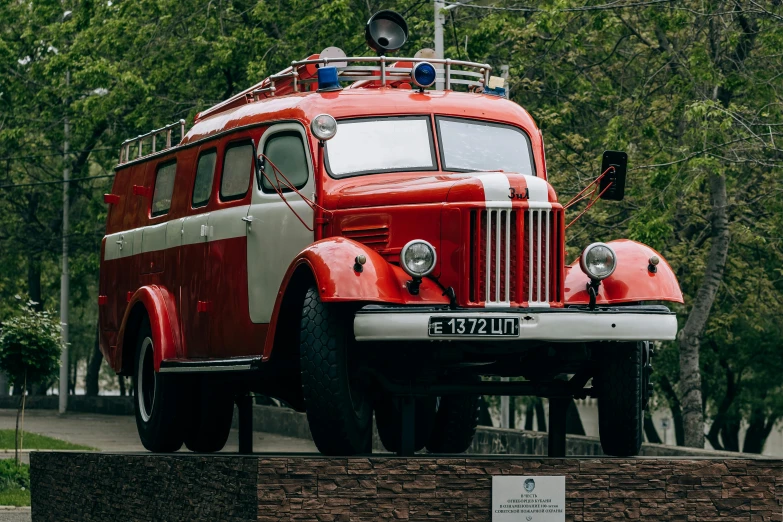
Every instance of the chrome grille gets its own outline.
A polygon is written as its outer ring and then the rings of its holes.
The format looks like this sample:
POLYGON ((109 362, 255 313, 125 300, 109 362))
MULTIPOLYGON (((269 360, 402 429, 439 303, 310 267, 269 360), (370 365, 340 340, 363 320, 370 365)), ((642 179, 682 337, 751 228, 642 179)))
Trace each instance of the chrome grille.
POLYGON ((468 301, 490 307, 521 305, 526 302, 530 307, 547 307, 553 302, 562 302, 560 285, 563 261, 562 242, 560 237, 562 214, 561 209, 541 208, 531 208, 519 211, 506 208, 489 208, 470 212, 470 245, 468 301))

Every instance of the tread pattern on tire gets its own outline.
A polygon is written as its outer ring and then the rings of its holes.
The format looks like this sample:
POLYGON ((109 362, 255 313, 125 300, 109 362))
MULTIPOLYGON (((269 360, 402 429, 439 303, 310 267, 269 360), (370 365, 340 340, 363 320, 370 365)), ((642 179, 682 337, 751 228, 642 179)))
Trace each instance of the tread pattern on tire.
POLYGON ((338 306, 322 303, 316 287, 311 287, 307 292, 304 299, 300 329, 300 357, 302 384, 308 420, 314 441, 319 450, 326 455, 350 455, 358 453, 370 453, 371 447, 372 409, 368 407, 364 418, 357 418, 353 409, 343 356, 340 352, 345 350, 349 341, 351 314, 341 314, 338 306))
POLYGON ((470 446, 474 438, 478 422, 480 402, 479 396, 454 395, 441 397, 440 402, 431 436, 426 446, 431 453, 464 453, 470 446))
POLYGON ((642 353, 640 343, 626 343, 608 344, 601 348, 602 354, 599 371, 599 430, 602 449, 605 454, 622 457, 639 455, 643 437, 642 430, 643 415, 642 404, 642 353))

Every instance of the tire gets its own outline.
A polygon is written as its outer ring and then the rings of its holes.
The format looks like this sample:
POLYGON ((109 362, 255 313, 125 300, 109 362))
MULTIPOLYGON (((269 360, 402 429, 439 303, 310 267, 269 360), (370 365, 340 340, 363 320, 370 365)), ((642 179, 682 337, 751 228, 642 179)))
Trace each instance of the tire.
POLYGON ((145 317, 139 329, 136 346, 134 376, 134 384, 136 392, 135 413, 137 428, 143 446, 149 451, 163 453, 178 451, 183 444, 183 423, 184 413, 183 393, 177 376, 158 373, 154 371, 154 352, 155 348, 148 318, 145 317))
MULTIPOLYGON (((375 403, 375 419, 380 439, 387 451, 395 453, 400 451, 401 447, 402 424, 401 411, 399 401, 386 395, 375 403)), ((415 398, 414 445, 414 451, 419 451, 424 448, 431 434, 435 420, 437 399, 433 397, 415 398)))
POLYGON ((234 403, 233 396, 228 392, 216 389, 207 378, 200 377, 195 380, 192 387, 193 391, 190 406, 189 418, 187 423, 188 427, 184 437, 184 443, 189 450, 200 453, 210 453, 220 451, 225 445, 228 439, 233 419, 234 403))
POLYGON ((600 364, 597 374, 599 417, 599 431, 602 450, 606 455, 622 457, 639 455, 643 438, 643 343, 608 343, 600 345, 600 364))
POLYGON ((372 406, 369 394, 357 382, 350 355, 354 343, 352 323, 354 313, 349 309, 335 304, 323 303, 320 299, 317 288, 311 287, 306 293, 302 308, 300 328, 300 359, 302 387, 308 421, 313 439, 319 451, 326 455, 351 455, 372 452, 372 406))
POLYGON ((425 447, 432 453, 446 453, 450 454, 463 453, 471 446, 476 430, 479 415, 480 397, 468 395, 454 395, 441 397, 438 406, 433 429, 429 440, 425 447))

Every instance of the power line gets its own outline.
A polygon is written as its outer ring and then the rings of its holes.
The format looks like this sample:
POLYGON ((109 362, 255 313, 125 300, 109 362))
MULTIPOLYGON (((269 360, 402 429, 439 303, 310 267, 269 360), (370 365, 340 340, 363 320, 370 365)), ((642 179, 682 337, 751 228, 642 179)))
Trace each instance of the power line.
POLYGON ((46 185, 59 184, 83 181, 97 179, 113 177, 115 174, 110 174, 108 175, 92 176, 90 177, 74 178, 67 181, 63 180, 50 181, 46 182, 39 182, 20 184, 16 184, 0 185, 0 189, 16 188, 25 187, 46 185))
MULTIPOLYGON (((556 9, 551 12, 576 12, 605 10, 624 9, 635 7, 644 7, 667 3, 671 3, 675 0, 647 0, 638 2, 626 3, 622 3, 618 1, 600 5, 571 8, 556 9)), ((446 2, 447 6, 463 7, 496 11, 529 12, 550 12, 547 10, 535 7, 504 7, 488 5, 481 5, 458 2, 446 2)))

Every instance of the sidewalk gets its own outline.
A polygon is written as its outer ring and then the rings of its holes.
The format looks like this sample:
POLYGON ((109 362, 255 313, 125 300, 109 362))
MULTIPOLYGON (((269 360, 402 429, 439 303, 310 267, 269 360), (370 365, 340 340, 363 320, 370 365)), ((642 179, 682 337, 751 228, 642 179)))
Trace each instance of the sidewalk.
MULTIPOLYGON (((103 452, 146 452, 138 438, 135 417, 125 416, 73 413, 60 414, 51 410, 30 410, 25 413, 24 430, 91 447, 103 452)), ((318 451, 312 441, 259 432, 254 432, 254 452, 309 453, 318 451)), ((0 409, 0 429, 14 429, 16 421, 16 410, 0 409)), ((238 430, 232 430, 224 452, 238 452, 238 430)), ((13 448, 4 454, 0 449, 0 457, 13 458, 13 448)))

